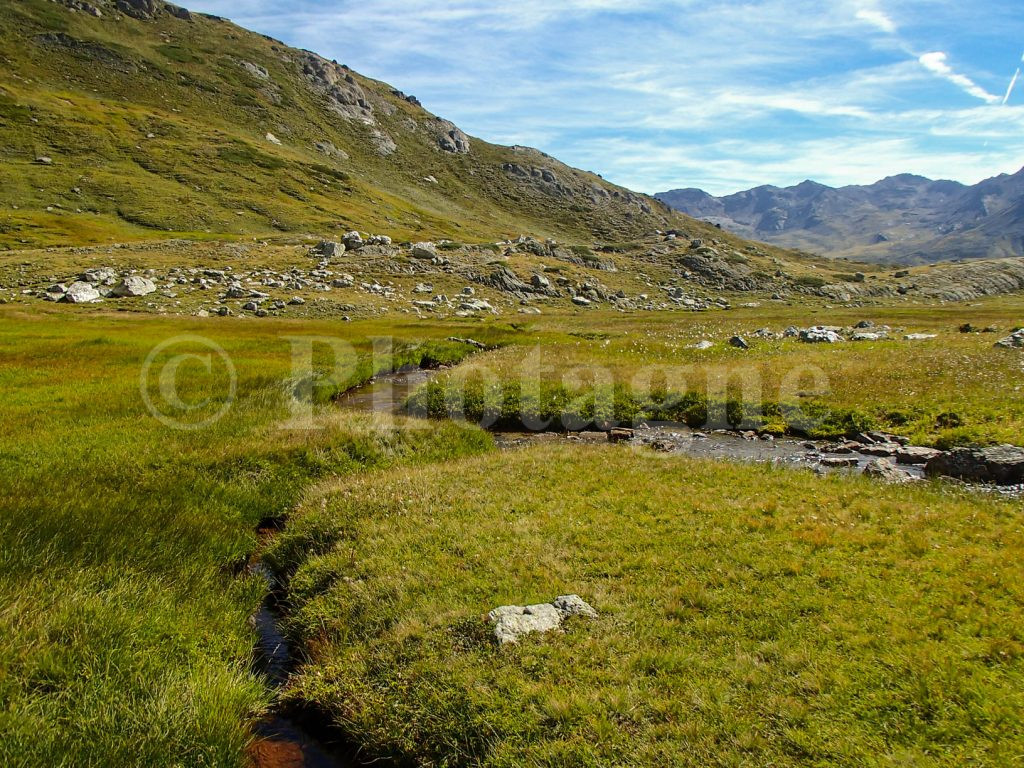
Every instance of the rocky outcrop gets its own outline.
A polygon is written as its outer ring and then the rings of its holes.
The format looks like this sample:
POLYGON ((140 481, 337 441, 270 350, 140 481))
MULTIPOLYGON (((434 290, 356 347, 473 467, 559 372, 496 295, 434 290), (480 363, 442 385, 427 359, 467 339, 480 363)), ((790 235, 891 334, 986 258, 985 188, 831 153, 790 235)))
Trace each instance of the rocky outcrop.
POLYGON ((450 121, 437 117, 434 121, 434 130, 438 137, 438 145, 441 150, 453 154, 467 154, 470 150, 470 144, 469 137, 450 121))
POLYGON ((327 60, 311 52, 303 51, 300 63, 302 73, 311 88, 326 99, 328 108, 335 113, 347 119, 360 121, 369 125, 376 125, 373 108, 364 91, 350 71, 335 62, 327 60))
POLYGON ((155 0, 117 0, 116 6, 118 10, 127 15, 140 20, 149 20, 155 17, 161 8, 161 4, 155 0))
POLYGON ((959 447, 938 455, 927 462, 925 472, 930 476, 942 475, 969 481, 1005 485, 1015 485, 1024 483, 1024 448, 1011 445, 999 445, 987 447, 959 447))
POLYGON ((472 273, 468 275, 471 280, 478 283, 521 299, 526 299, 538 295, 553 297, 559 296, 560 292, 550 286, 550 282, 542 276, 534 275, 529 283, 525 281, 507 266, 503 265, 486 275, 472 273))

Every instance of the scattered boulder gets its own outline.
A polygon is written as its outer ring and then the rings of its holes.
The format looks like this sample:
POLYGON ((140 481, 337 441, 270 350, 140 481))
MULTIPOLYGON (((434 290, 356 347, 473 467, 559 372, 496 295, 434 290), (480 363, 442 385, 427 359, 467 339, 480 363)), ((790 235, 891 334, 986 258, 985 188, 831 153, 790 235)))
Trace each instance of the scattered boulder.
POLYGON ((840 468, 855 467, 859 464, 859 460, 855 457, 835 456, 837 457, 824 457, 819 459, 819 462, 822 466, 832 468, 840 468))
POLYGON ((146 278, 137 276, 128 276, 114 287, 110 295, 116 297, 139 297, 147 295, 156 291, 156 286, 152 281, 146 278))
POLYGON ((531 276, 531 283, 534 288, 541 289, 546 289, 550 288, 550 279, 540 274, 536 273, 531 276))
POLYGON ((701 340, 697 342, 688 346, 689 349, 702 350, 711 349, 714 345, 714 343, 708 340, 701 340))
POLYGON ((516 642, 524 635, 535 632, 547 632, 560 628, 562 617, 560 612, 550 603, 525 606, 508 605, 496 608, 489 612, 488 619, 494 626, 494 634, 500 646, 516 642))
POLYGON ((483 343, 470 338, 466 338, 451 336, 446 338, 446 340, 471 346, 479 350, 486 350, 487 346, 483 343))
POLYGON ((64 302, 75 304, 89 303, 101 300, 100 294, 92 283, 82 281, 78 281, 71 284, 67 289, 63 297, 64 302))
POLYGON ((799 339, 806 343, 838 343, 843 341, 842 336, 838 333, 838 329, 826 326, 814 326, 809 328, 800 330, 798 334, 799 339))
POLYGON ((553 605, 561 615, 563 619, 572 616, 583 616, 587 618, 597 618, 598 614, 596 610, 586 602, 578 594, 561 595, 553 601, 553 605))
POLYGON ((512 605, 501 606, 489 612, 488 619, 494 626, 494 633, 499 645, 514 644, 524 635, 536 632, 547 632, 559 629, 563 621, 571 617, 597 618, 598 614, 596 610, 576 594, 558 596, 553 602, 526 606, 512 605))
POLYGON ((942 453, 940 450, 921 446, 901 446, 896 454, 896 459, 898 464, 921 465, 927 464, 931 460, 942 453))
POLYGON ((994 346, 1004 348, 1024 348, 1024 329, 1019 329, 1008 336, 996 342, 994 346))
POLYGON ((744 349, 745 350, 750 348, 749 344, 742 336, 735 335, 730 338, 729 341, 730 346, 740 349, 744 349))
POLYGON ((486 301, 479 299, 472 299, 461 302, 459 306, 459 310, 466 312, 494 311, 493 306, 486 301))
POLYGON ((106 267, 94 268, 85 270, 80 276, 80 280, 96 284, 110 284, 116 279, 117 275, 116 271, 112 268, 106 267))
POLYGON ((48 156, 40 156, 35 159, 35 163, 41 165, 53 165, 53 160, 48 156))
POLYGON ((612 428, 608 434, 608 440, 613 443, 628 442, 635 438, 635 433, 633 429, 625 428, 612 428))
POLYGON ((431 259, 439 257, 435 243, 430 242, 419 242, 412 245, 411 250, 411 257, 423 259, 431 259))
POLYGON ((239 62, 240 66, 253 76, 263 80, 269 79, 269 73, 263 66, 244 60, 239 62))
POLYGON ((342 237, 342 242, 347 250, 357 250, 362 247, 363 247, 364 243, 362 236, 358 231, 349 231, 342 237))
POLYGON ((573 296, 571 300, 574 305, 585 307, 591 305, 591 300, 581 296, 573 296))
POLYGON ((912 333, 904 335, 905 340, 913 341, 926 340, 936 338, 938 334, 918 333, 912 333))
POLYGON ((890 483, 905 483, 912 480, 912 476, 907 472, 896 467, 891 461, 882 458, 872 459, 864 468, 862 473, 866 476, 874 478, 890 483))
POLYGON ((343 255, 346 250, 346 246, 342 243, 334 241, 322 240, 314 247, 312 253, 327 258, 337 258, 343 255))
POLYGON ((925 472, 930 476, 942 475, 964 480, 1002 485, 1015 485, 1024 483, 1024 447, 1005 444, 996 446, 982 447, 959 447, 940 454, 929 460, 925 466, 925 472))

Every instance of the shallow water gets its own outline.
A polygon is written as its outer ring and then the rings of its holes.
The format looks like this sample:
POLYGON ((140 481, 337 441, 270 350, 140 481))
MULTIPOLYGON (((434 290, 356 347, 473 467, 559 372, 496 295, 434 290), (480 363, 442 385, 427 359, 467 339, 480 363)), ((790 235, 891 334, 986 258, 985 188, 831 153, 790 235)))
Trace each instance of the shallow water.
MULTIPOLYGON (((254 731, 257 740, 249 750, 250 760, 256 768, 352 768, 360 764, 349 757, 344 745, 332 743, 329 736, 322 734, 324 725, 301 713, 293 713, 277 708, 256 724, 254 731)), ((275 598, 277 583, 272 573, 260 561, 253 561, 248 568, 249 572, 260 576, 266 580, 269 594, 262 607, 250 619, 258 635, 256 650, 256 667, 265 677, 272 688, 279 689, 284 687, 298 663, 282 630, 275 598)))
POLYGON ((415 368, 377 376, 364 385, 352 389, 340 395, 336 400, 337 406, 362 411, 397 414, 402 412, 406 401, 413 392, 439 373, 441 369, 434 370, 415 368))

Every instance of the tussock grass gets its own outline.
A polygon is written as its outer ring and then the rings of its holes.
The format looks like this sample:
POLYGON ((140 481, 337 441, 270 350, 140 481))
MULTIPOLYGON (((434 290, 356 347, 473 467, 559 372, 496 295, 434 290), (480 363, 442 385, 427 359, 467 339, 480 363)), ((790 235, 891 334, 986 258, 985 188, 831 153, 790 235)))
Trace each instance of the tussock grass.
POLYGON ((321 484, 271 550, 272 562, 290 576, 291 628, 313 655, 290 695, 320 706, 373 757, 387 756, 408 764, 512 766, 523 765, 1007 765, 1022 749, 1024 649, 1020 560, 1024 546, 1016 504, 967 496, 936 487, 884 487, 860 478, 814 476, 810 472, 672 458, 621 448, 544 445, 494 456, 366 475, 353 482, 321 484), (566 633, 526 638, 516 647, 497 648, 483 614, 500 604, 544 602, 564 592, 577 592, 601 611, 597 621, 570 621, 566 633))
MULTIPOLYGON (((242 765, 251 722, 268 703, 268 689, 250 670, 254 638, 246 620, 265 595, 262 580, 241 575, 239 570, 256 546, 255 528, 261 520, 284 516, 313 480, 417 460, 446 460, 491 446, 485 434, 448 425, 441 429, 409 429, 361 415, 325 412, 313 431, 281 429, 289 417, 282 384, 290 374, 289 346, 278 334, 295 331, 295 323, 257 328, 238 323, 213 327, 148 316, 30 315, 8 310, 0 319, 0 386, 0 541, 0 764, 12 766, 69 765, 242 765), (236 404, 220 422, 200 432, 171 431, 147 413, 138 388, 141 363, 153 345, 187 330, 213 337, 233 358, 239 376, 236 404)), ((181 396, 191 401, 224 396, 219 381, 201 375, 185 370, 181 396)), ((458 354, 442 344, 396 345, 393 357, 378 357, 377 367, 413 361, 426 354, 458 354)), ((356 353, 369 355, 369 338, 349 329, 356 353)), ((367 363, 354 368, 353 383, 375 372, 367 363)), ((329 332, 315 323, 304 325, 301 332, 329 332)))
POLYGON ((970 305, 826 308, 815 305, 741 308, 728 313, 627 315, 590 312, 535 318, 512 345, 473 358, 458 369, 435 380, 414 399, 414 405, 433 416, 465 418, 472 422, 513 426, 525 416, 527 426, 577 429, 607 420, 628 424, 637 419, 672 420, 699 426, 752 428, 828 437, 876 428, 910 436, 915 443, 945 447, 963 443, 1020 442, 1024 429, 1024 360, 1018 352, 992 347, 999 334, 959 333, 958 326, 968 318, 977 328, 992 325, 1007 331, 1020 323, 1021 297, 1006 297, 970 305), (893 327, 891 340, 810 345, 793 339, 759 340, 751 332, 766 327, 778 333, 790 325, 850 325, 865 319, 893 327), (736 332, 750 340, 751 350, 735 350, 725 342, 736 332), (937 339, 906 342, 901 336, 910 331, 936 333, 937 339), (707 351, 688 348, 702 338, 715 342, 707 351))

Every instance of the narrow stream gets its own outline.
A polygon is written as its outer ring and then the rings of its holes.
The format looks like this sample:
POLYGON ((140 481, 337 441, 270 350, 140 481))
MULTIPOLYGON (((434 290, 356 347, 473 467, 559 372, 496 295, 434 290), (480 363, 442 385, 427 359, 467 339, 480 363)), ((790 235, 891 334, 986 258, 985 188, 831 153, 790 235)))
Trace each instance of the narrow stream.
MULTIPOLYGON (((249 750, 250 761, 257 768, 353 768, 361 764, 351 757, 352 750, 332 739, 325 724, 306 714, 299 712, 289 712, 276 705, 269 714, 257 723, 254 729, 256 740, 249 750)), ((256 667, 273 689, 279 690, 286 685, 298 662, 280 625, 281 617, 277 603, 280 590, 275 575, 255 557, 246 568, 249 573, 262 577, 267 582, 268 596, 263 605, 250 619, 257 632, 256 667)), ((272 530, 260 529, 261 536, 272 535, 272 530)))

